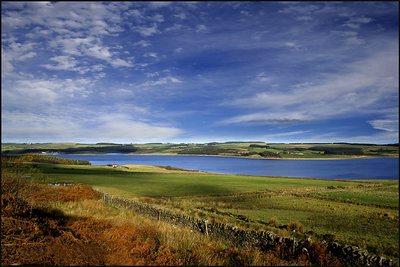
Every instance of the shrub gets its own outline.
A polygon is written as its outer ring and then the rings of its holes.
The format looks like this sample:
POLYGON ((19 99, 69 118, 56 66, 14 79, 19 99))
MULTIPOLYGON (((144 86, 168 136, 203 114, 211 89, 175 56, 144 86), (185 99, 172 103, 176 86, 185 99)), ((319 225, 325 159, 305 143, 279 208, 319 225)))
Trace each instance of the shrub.
POLYGON ((258 153, 260 156, 265 157, 277 158, 281 158, 281 156, 277 153, 272 152, 268 151, 265 151, 258 153))
POLYGON ((279 222, 277 218, 276 217, 272 217, 268 222, 269 225, 273 227, 277 227, 279 226, 279 222))
POLYGON ((290 230, 302 233, 306 232, 305 231, 305 227, 299 222, 292 222, 288 224, 288 229, 290 229, 290 230))

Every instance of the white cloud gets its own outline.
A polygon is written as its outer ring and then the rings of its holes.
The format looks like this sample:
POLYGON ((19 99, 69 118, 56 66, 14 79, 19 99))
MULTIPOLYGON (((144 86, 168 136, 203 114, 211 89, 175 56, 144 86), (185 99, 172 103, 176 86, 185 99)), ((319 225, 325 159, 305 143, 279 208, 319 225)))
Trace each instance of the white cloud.
POLYGON ((174 17, 176 17, 182 20, 186 18, 186 14, 182 12, 183 13, 175 14, 174 17))
POLYGON ((306 133, 310 133, 312 131, 308 130, 306 131, 295 131, 287 132, 272 134, 265 135, 262 139, 269 139, 275 137, 285 137, 289 136, 302 135, 306 133))
POLYGON ((164 30, 168 32, 168 31, 172 31, 179 30, 183 29, 183 25, 179 24, 177 24, 175 23, 174 25, 167 28, 164 30))
POLYGON ((136 122, 128 119, 121 115, 117 114, 113 114, 107 118, 102 118, 99 120, 103 123, 100 126, 96 127, 97 129, 91 133, 93 138, 109 140, 117 137, 115 133, 118 133, 118 139, 122 139, 135 141, 154 140, 161 140, 171 138, 176 136, 182 132, 181 130, 173 127, 169 127, 159 126, 141 122, 136 122))
POLYGON ((197 25, 196 30, 196 32, 204 32, 208 30, 206 29, 208 29, 206 25, 200 24, 201 25, 197 25))
POLYGON ((81 38, 62 38, 58 37, 60 38, 50 41, 50 47, 55 48, 62 49, 62 52, 67 54, 76 55, 80 56, 83 55, 83 47, 86 47, 90 45, 90 43, 95 42, 95 38, 91 37, 81 38))
POLYGON ((151 45, 152 44, 148 41, 146 40, 143 40, 133 43, 134 47, 135 46, 147 47, 151 45))
MULTIPOLYGON (((145 19, 145 18, 141 11, 136 9, 133 9, 126 11, 124 14, 128 17, 133 17, 136 21, 141 22, 145 19)), ((132 18, 128 18, 130 19, 132 18)))
POLYGON ((289 3, 291 4, 287 7, 286 7, 279 11, 279 13, 290 14, 300 14, 306 16, 311 14, 315 11, 319 9, 320 8, 316 5, 315 5, 308 3, 289 3))
POLYGON ((301 49, 301 46, 294 42, 286 42, 285 41, 284 46, 298 50, 300 47, 301 49))
POLYGON ((310 16, 301 16, 297 17, 297 20, 304 21, 311 21, 312 19, 312 17, 310 16))
POLYGON ((157 24, 154 23, 152 26, 137 26, 133 27, 133 29, 140 33, 142 36, 147 37, 148 37, 154 34, 159 32, 157 24))
POLYGON ((151 2, 149 3, 151 8, 160 8, 168 6, 172 4, 172 2, 166 1, 154 1, 156 2, 151 2))
POLYGON ((31 58, 37 55, 37 53, 35 52, 31 52, 33 51, 29 52, 28 53, 23 55, 18 58, 18 61, 24 61, 26 59, 31 58))
POLYGON ((148 77, 153 77, 161 75, 158 73, 160 72, 156 72, 152 73, 146 73, 147 78, 148 77))
POLYGON ((295 43, 291 42, 285 42, 285 46, 291 47, 295 47, 296 46, 295 43))
POLYGON ((394 131, 389 132, 385 131, 380 133, 369 135, 364 135, 347 137, 345 138, 341 137, 337 137, 331 138, 329 142, 352 142, 365 143, 384 144, 388 144, 396 142, 398 142, 399 136, 398 132, 394 132, 394 131), (393 141, 396 140, 398 141, 393 141))
POLYGON ((393 115, 391 116, 386 116, 386 118, 382 119, 377 119, 369 121, 367 122, 370 124, 376 129, 385 131, 390 132, 398 132, 399 130, 399 119, 398 115, 393 115))
POLYGON ((254 31, 256 32, 252 33, 252 37, 251 38, 255 40, 260 40, 268 33, 270 32, 266 30, 262 31, 254 31))
POLYGON ((132 67, 135 65, 132 62, 124 60, 120 58, 118 58, 112 59, 112 58, 108 60, 110 64, 114 66, 115 67, 132 67))
POLYGON ((372 21, 374 21, 370 18, 364 17, 352 17, 342 26, 346 26, 353 29, 358 29, 362 24, 366 24, 372 21))
POLYGON ((181 48, 176 48, 174 51, 177 53, 181 53, 183 50, 183 48, 179 47, 181 48))
POLYGON ((392 101, 398 98, 398 57, 393 54, 397 50, 392 46, 383 49, 367 58, 363 60, 347 65, 342 73, 338 74, 328 74, 321 83, 290 88, 290 90, 284 91, 268 90, 246 98, 239 98, 232 101, 228 104, 240 107, 265 110, 263 111, 234 117, 223 121, 226 123, 242 123, 258 121, 272 122, 297 120, 302 121, 324 119, 362 114, 378 113, 387 105, 387 101, 392 101))
MULTIPOLYGON (((28 2, 23 5, 24 8, 18 11, 6 10, 2 13, 2 27, 4 31, 11 36, 17 36, 19 29, 22 27, 30 28, 29 34, 25 35, 25 39, 40 40, 39 42, 32 42, 19 43, 9 38, 6 41, 3 37, 3 52, 7 55, 2 61, 2 65, 8 70, 2 73, 8 73, 14 70, 15 62, 29 59, 37 55, 37 50, 43 50, 50 48, 60 56, 72 55, 77 56, 91 57, 105 61, 114 67, 133 67, 134 65, 131 61, 118 57, 116 52, 102 42, 103 35, 112 36, 116 36, 119 32, 123 31, 121 14, 124 9, 125 4, 116 5, 112 3, 93 2, 87 3, 82 3, 50 2, 46 4, 42 4, 38 2, 28 2)), ((89 70, 80 62, 85 62, 84 60, 74 61, 71 59, 68 61, 58 61, 56 65, 52 64, 42 64, 45 68, 55 70, 73 70, 78 71, 82 74, 89 70)), ((155 15, 153 19, 157 21, 163 20, 162 15, 155 15)), ((49 59, 54 61, 55 57, 49 59)), ((7 2, 5 6, 9 6, 7 2)))
POLYGON ((222 121, 223 124, 284 124, 289 125, 306 123, 310 120, 310 116, 305 112, 282 111, 280 112, 260 112, 243 115, 233 117, 222 121))
POLYGON ((27 79, 22 77, 10 86, 3 86, 2 90, 3 106, 4 110, 11 109, 40 110, 43 108, 56 106, 68 100, 79 99, 87 97, 91 92, 92 81, 85 79, 79 79, 75 80, 69 79, 53 79, 49 80, 37 79, 27 79))
POLYGON ((87 56, 103 60, 115 67, 122 67, 120 66, 129 67, 134 67, 133 63, 120 58, 115 58, 115 53, 111 52, 109 47, 102 45, 101 41, 97 38, 92 37, 82 38, 59 39, 51 41, 50 45, 55 48, 60 48, 65 53, 70 55, 83 56, 87 56))
POLYGON ((256 81, 263 83, 267 83, 271 81, 272 79, 265 74, 265 72, 263 72, 259 73, 256 77, 256 81))
POLYGON ((109 48, 98 45, 92 45, 85 48, 85 54, 93 57, 107 61, 109 61, 112 55, 109 50, 109 48))
POLYGON ((365 40, 359 37, 359 33, 353 30, 343 31, 332 30, 331 33, 340 38, 344 40, 345 40, 346 43, 352 45, 360 45, 365 43, 365 40))
MULTIPOLYGON (((28 142, 72 142, 95 142, 107 140, 108 141, 116 141, 128 143, 143 141, 163 140, 175 137, 182 133, 182 130, 174 127, 157 125, 153 123, 146 123, 134 120, 128 116, 121 113, 116 113, 102 114, 104 113, 91 114, 92 118, 85 117, 78 114, 74 114, 75 116, 59 114, 46 114, 46 116, 36 113, 4 112, 2 122, 2 134, 3 140, 20 142, 25 139, 28 142)), ((81 110, 83 115, 86 110, 81 110)))
POLYGON ((157 15, 154 15, 151 19, 156 22, 160 23, 164 21, 164 16, 160 14, 155 14, 157 15))
POLYGON ((52 31, 59 32, 63 31, 73 35, 78 28, 81 31, 89 31, 91 35, 111 34, 117 28, 117 24, 121 22, 120 10, 116 9, 110 4, 106 5, 102 3, 90 2, 92 3, 77 3, 57 2, 42 4, 39 2, 27 2, 22 10, 18 12, 8 11, 4 13, 5 28, 19 28, 27 25, 34 24, 42 26, 52 31))
POLYGON ((2 36, 2 75, 10 73, 14 70, 14 65, 18 62, 24 61, 37 55, 37 54, 34 50, 38 44, 34 42, 28 42, 22 43, 16 42, 15 38, 7 38, 2 36))
POLYGON ((177 78, 170 76, 165 77, 161 78, 156 81, 148 81, 144 82, 141 86, 155 86, 167 84, 172 83, 182 83, 182 81, 177 78))
POLYGON ((49 59, 52 61, 54 61, 58 64, 56 65, 47 64, 41 65, 44 67, 51 70, 66 70, 73 71, 77 70, 75 66, 79 63, 72 57, 66 56, 56 56, 49 59))
POLYGON ((157 53, 153 52, 149 52, 144 55, 145 57, 149 57, 158 58, 157 53))

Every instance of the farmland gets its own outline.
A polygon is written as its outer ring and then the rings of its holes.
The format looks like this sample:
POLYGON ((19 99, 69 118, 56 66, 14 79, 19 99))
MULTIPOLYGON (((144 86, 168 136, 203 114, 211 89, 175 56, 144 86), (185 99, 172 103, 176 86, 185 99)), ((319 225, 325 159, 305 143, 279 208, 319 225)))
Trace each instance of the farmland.
POLYGON ((41 164, 37 167, 54 182, 85 183, 112 195, 125 197, 159 205, 202 218, 208 218, 216 221, 227 222, 254 229, 268 229, 286 235, 292 234, 286 226, 291 223, 299 222, 305 227, 304 234, 318 240, 327 238, 343 243, 360 246, 372 252, 391 257, 398 257, 398 182, 386 180, 357 180, 340 180, 342 181, 280 177, 228 175, 193 172, 153 166, 130 165, 113 168, 101 166, 76 166, 41 164), (274 218, 278 223, 274 226, 268 222, 274 218), (336 200, 341 199, 349 200, 347 204, 336 200))
POLYGON ((32 144, 10 143, 2 144, 2 154, 9 154, 39 153, 66 154, 98 154, 113 153, 175 155, 197 155, 230 156, 236 157, 257 158, 294 159, 335 159, 358 158, 385 157, 398 157, 399 153, 398 144, 384 145, 362 144, 336 143, 338 144, 286 144, 255 142, 232 142, 220 143, 214 142, 203 144, 176 144, 166 143, 130 144, 99 143, 95 144, 61 143, 42 143, 32 144))
MULTIPOLYGON (((187 170, 171 167, 135 165, 125 165, 117 167, 82 165, 86 162, 55 160, 49 163, 45 157, 37 156, 10 157, 23 160, 18 165, 2 162, 13 173, 19 173, 18 168, 38 177, 47 184, 62 183, 87 185, 113 196, 123 197, 154 205, 198 218, 237 226, 244 229, 250 229, 271 231, 283 237, 294 237, 299 240, 310 238, 316 241, 333 241, 343 244, 355 245, 370 252, 397 261, 398 257, 399 200, 397 180, 331 180, 279 177, 213 174, 187 170)), ((59 201, 46 204, 61 211, 69 216, 94 216, 99 219, 109 218, 133 222, 150 225, 161 232, 160 225, 134 215, 130 215, 111 207, 107 207, 98 200, 83 200, 68 202, 59 201)), ((183 244, 183 240, 161 234, 163 241, 176 248, 193 249, 193 244, 183 244)), ((196 264, 205 264, 218 265, 225 261, 208 261, 203 259, 196 264)), ((181 233, 189 240, 199 240, 204 237, 193 237, 194 233, 181 233)), ((163 231, 175 232, 163 223, 163 231)), ((253 264, 266 264, 252 258, 253 264)), ((226 246, 219 243, 216 247, 226 246)), ((288 261, 279 263, 287 265, 288 261)))

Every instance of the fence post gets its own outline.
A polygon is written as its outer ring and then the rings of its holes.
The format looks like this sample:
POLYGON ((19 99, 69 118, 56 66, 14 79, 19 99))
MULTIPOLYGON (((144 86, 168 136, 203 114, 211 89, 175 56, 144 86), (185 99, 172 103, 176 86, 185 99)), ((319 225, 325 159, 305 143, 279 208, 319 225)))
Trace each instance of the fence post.
POLYGON ((293 237, 293 256, 295 254, 295 250, 296 242, 295 237, 293 237))

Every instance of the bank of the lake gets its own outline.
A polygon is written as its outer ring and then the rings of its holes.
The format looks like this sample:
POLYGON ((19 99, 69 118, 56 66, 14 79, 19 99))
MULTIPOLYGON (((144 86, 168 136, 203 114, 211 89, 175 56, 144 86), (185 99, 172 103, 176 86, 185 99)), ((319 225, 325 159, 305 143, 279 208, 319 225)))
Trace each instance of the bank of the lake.
POLYGON ((214 173, 247 175, 278 176, 306 178, 339 179, 399 179, 399 166, 397 158, 344 159, 342 160, 292 160, 250 159, 227 157, 203 156, 138 155, 116 154, 109 154, 107 155, 55 155, 58 157, 87 160, 94 165, 106 165, 110 164, 125 165, 130 164, 172 166, 185 169, 196 170, 214 173))
MULTIPOLYGON (((129 155, 139 155, 146 156, 144 155, 166 156, 197 156, 202 157, 200 156, 209 157, 230 157, 234 158, 253 159, 276 160, 336 160, 359 159, 364 159, 381 158, 383 157, 369 156, 358 156, 336 157, 338 156, 331 157, 327 156, 321 157, 280 157, 282 158, 274 157, 263 157, 258 155, 246 156, 240 156, 224 154, 215 155, 193 154, 189 154, 167 153, 126 153, 129 155)), ((400 157, 398 156, 391 156, 389 157, 384 157, 387 158, 394 158, 398 159, 400 157)), ((82 155, 97 155, 95 154, 79 154, 82 155)), ((108 153, 104 153, 105 156, 108 153)))

